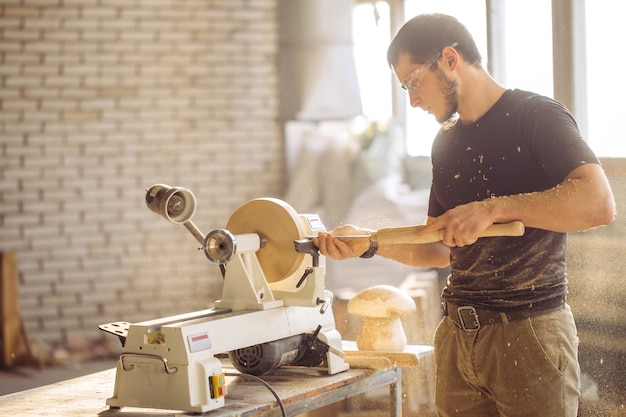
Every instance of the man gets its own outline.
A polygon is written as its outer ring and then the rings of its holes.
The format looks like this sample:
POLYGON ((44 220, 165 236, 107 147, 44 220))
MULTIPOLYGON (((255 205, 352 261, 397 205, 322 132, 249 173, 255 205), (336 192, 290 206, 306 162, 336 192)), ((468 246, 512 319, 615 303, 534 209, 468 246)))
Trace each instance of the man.
POLYGON ((566 234, 612 223, 616 207, 609 184, 598 161, 581 136, 573 118, 562 105, 546 97, 518 90, 508 90, 497 84, 481 66, 481 57, 469 31, 453 17, 437 14, 416 16, 402 27, 388 49, 388 62, 409 96, 411 105, 427 111, 443 125, 432 146, 433 177, 425 233, 444 229, 442 242, 421 245, 373 244, 364 239, 343 239, 339 236, 367 232, 350 224, 319 235, 315 242, 323 255, 336 259, 379 255, 410 265, 422 267, 450 267, 451 273, 442 295, 445 315, 434 336, 436 371, 436 406, 440 416, 486 417, 493 416, 573 417, 577 415, 580 370, 577 359, 577 335, 572 313, 566 302, 566 234), (489 225, 520 220, 527 226, 524 236, 477 238, 489 225))

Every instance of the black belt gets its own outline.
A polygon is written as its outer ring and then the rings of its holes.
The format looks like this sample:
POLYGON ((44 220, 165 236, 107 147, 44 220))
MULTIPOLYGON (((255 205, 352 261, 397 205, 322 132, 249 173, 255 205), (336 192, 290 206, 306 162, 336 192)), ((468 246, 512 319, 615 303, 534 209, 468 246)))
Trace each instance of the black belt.
POLYGON ((482 325, 502 323, 506 324, 511 321, 522 320, 531 317, 550 313, 564 308, 565 301, 560 298, 528 309, 503 311, 481 309, 470 305, 458 305, 447 302, 443 302, 443 315, 448 317, 460 328, 466 331, 476 331, 480 329, 482 325))

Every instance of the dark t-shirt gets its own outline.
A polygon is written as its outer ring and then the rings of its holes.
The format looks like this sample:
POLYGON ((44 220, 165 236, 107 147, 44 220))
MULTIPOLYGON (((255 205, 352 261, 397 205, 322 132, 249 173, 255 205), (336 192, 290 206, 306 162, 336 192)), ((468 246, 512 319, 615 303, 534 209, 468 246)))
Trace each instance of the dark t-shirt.
MULTIPOLYGON (((429 216, 436 217, 458 205, 493 197, 543 191, 561 183, 572 170, 585 163, 599 163, 597 158, 582 138, 573 117, 561 104, 549 98, 518 90, 508 90, 484 116, 473 124, 449 123, 443 126, 434 141, 432 150, 433 180, 428 211, 429 216)), ((501 237, 481 238, 475 244, 460 248, 451 248, 451 276, 442 297, 456 304, 469 304, 490 309, 523 309, 541 302, 564 297, 566 290, 566 262, 567 234, 527 227, 524 237, 501 237)))

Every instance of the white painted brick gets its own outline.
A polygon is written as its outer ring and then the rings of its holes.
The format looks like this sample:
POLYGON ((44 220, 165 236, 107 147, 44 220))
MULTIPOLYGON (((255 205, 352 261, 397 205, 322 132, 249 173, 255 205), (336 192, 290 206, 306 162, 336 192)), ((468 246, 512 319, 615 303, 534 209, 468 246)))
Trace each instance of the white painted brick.
MULTIPOLYGON (((24 201, 22 213, 27 214, 31 213, 36 214, 40 214, 46 212, 55 212, 60 209, 59 202, 36 201, 31 203, 25 202, 24 201)), ((35 232, 34 236, 37 236, 42 233, 41 228, 37 228, 35 232)), ((51 231, 50 235, 52 236, 59 233, 58 229, 51 231)), ((25 236, 29 236, 27 232, 25 236)))
POLYGON ((69 31, 71 30, 44 30, 41 38, 45 41, 67 43, 79 41, 80 33, 78 30, 69 31))
POLYGON ((150 314, 145 312, 141 313, 138 301, 132 300, 124 302, 123 300, 118 300, 118 303, 106 304, 102 306, 102 310, 101 317, 108 317, 112 320, 121 320, 133 322, 137 322, 145 320, 157 318, 156 315, 150 314), (134 301, 136 302, 129 302, 134 301))
POLYGON ((180 44, 192 41, 193 37, 192 33, 185 31, 176 31, 172 32, 158 32, 158 38, 160 42, 174 42, 180 44))
POLYGON ((43 81, 42 77, 34 76, 24 76, 16 75, 14 76, 8 76, 5 80, 5 84, 10 87, 18 87, 25 88, 38 87, 42 85, 43 81))
POLYGON ((112 20, 117 17, 117 12, 116 8, 110 7, 89 7, 92 5, 86 5, 81 8, 81 17, 92 18, 96 18, 104 20, 105 19, 112 20))
POLYGON ((99 46, 98 48, 106 53, 113 53, 111 52, 120 53, 126 53, 130 54, 134 53, 138 46, 131 42, 117 42, 111 43, 107 42, 99 46))
MULTIPOLYGON (((33 293, 27 294, 21 291, 20 292, 20 305, 23 319, 29 319, 36 316, 40 314, 40 313, 36 311, 39 306, 38 292, 33 295, 33 293)), ((52 290, 49 285, 45 290, 46 293, 52 290)), ((56 310, 55 308, 53 314, 57 314, 56 310)), ((30 289, 34 288, 30 285, 30 289)))
POLYGON ((64 5, 63 7, 51 8, 41 8, 41 14, 42 18, 54 20, 55 19, 66 20, 70 21, 79 18, 79 7, 70 7, 64 5))
MULTIPOLYGON (((149 6, 163 8, 169 8, 177 5, 181 4, 176 2, 175 0, 153 0, 155 1, 147 0, 137 0, 136 3, 138 7, 144 7, 149 6)), ((187 2, 186 4, 182 4, 182 6, 189 5, 187 2)))
POLYGON ((58 42, 50 41, 39 41, 35 42, 28 42, 23 45, 23 51, 27 53, 41 53, 48 54, 59 53, 61 50, 62 44, 58 42))
POLYGON ((59 271, 59 279, 56 281, 65 283, 68 285, 81 285, 81 283, 88 284, 93 291, 93 284, 97 279, 98 275, 98 271, 87 271, 84 269, 75 269, 73 270, 67 270, 59 271))
POLYGON ((188 307, 206 305, 207 291, 222 282, 217 270, 196 250, 197 243, 184 228, 169 223, 147 209, 144 202, 144 188, 158 181, 191 187, 199 196, 203 213, 197 215, 203 228, 222 227, 232 210, 254 195, 281 189, 282 150, 275 112, 277 83, 274 72, 276 48, 274 14, 275 1, 207 3, 203 0, 150 0, 145 2, 110 0, 98 5, 91 0, 35 1, 36 7, 13 9, 0 20, 0 28, 9 29, 9 37, 30 42, 0 40, 4 55, 2 100, 7 103, 0 114, 0 132, 12 138, 1 152, 12 161, 0 174, 9 187, 0 187, 0 212, 12 213, 0 217, 0 249, 7 234, 24 253, 25 289, 32 309, 44 295, 76 294, 78 300, 69 306, 64 299, 46 298, 46 313, 29 315, 26 326, 48 340, 98 333, 87 326, 102 316, 104 322, 131 317, 151 319, 166 311, 185 312, 188 307), (130 42, 120 42, 125 33, 130 42), (71 320, 60 319, 69 313, 71 320))
POLYGON ((56 317, 59 313, 57 305, 47 306, 36 305, 33 309, 27 308, 30 307, 26 304, 22 304, 22 317, 24 321, 28 322, 32 322, 36 323, 36 328, 38 331, 33 333, 29 332, 29 336, 40 337, 39 331, 41 327, 42 322, 45 317, 56 317))
POLYGON ((19 133, 23 134, 37 133, 41 132, 43 128, 43 123, 37 122, 32 122, 23 120, 19 120, 18 122, 3 125, 1 130, 5 133, 10 134, 19 133))
POLYGON ((23 120, 30 122, 39 122, 58 121, 60 118, 60 112, 51 110, 39 110, 35 112, 29 112, 23 113, 23 120))
POLYGON ((35 7, 24 6, 18 5, 6 5, 3 10, 4 14, 3 19, 5 16, 10 18, 14 17, 25 18, 37 18, 40 14, 40 10, 35 7))
POLYGON ((136 30, 129 30, 121 31, 119 35, 120 41, 125 42, 147 42, 145 43, 153 42, 160 38, 159 32, 155 31, 150 31, 138 29, 136 30))
POLYGON ((86 75, 81 77, 84 87, 91 88, 104 88, 115 87, 121 84, 115 76, 104 75, 100 74, 98 75, 86 75))
POLYGON ((41 303, 42 307, 53 306, 58 306, 77 303, 78 299, 77 294, 71 293, 48 293, 40 295, 41 303))
POLYGON ((57 212, 52 212, 42 213, 41 217, 44 224, 61 225, 68 223, 74 223, 79 222, 82 217, 81 213, 78 212, 61 211, 57 212))
POLYGON ((94 122, 87 124, 83 127, 85 132, 90 133, 105 133, 115 129, 117 127, 115 122, 103 121, 98 120, 94 122))
POLYGON ((64 88, 69 87, 78 87, 81 83, 80 77, 76 76, 65 76, 60 75, 56 76, 49 76, 45 77, 45 86, 60 87, 64 88))
MULTIPOLYGON (((16 99, 22 97, 22 93, 19 88, 9 88, 3 87, 0 91, 0 99, 7 101, 9 100, 16 99)), ((2 120, 10 120, 15 121, 14 117, 10 116, 8 117, 3 117, 2 120)), ((0 117, 2 117, 1 113, 0 117)))
POLYGON ((118 263, 116 259, 111 257, 102 258, 90 257, 83 261, 84 268, 88 270, 107 270, 116 269, 118 263))
POLYGON ((93 53, 97 53, 101 49, 101 45, 95 41, 89 41, 83 40, 79 42, 63 43, 64 53, 71 57, 75 57, 80 56, 79 54, 93 53))
POLYGON ((70 87, 63 87, 60 91, 60 96, 65 98, 82 99, 96 97, 98 96, 97 90, 88 88, 84 86, 80 86, 76 88, 70 87))
MULTIPOLYGON (((17 111, 12 111, 0 112, 0 122, 4 125, 1 127, 8 126, 13 126, 13 124, 18 123, 20 120, 22 112, 15 110, 17 111)), ((10 133, 12 132, 8 129, 3 129, 6 133, 10 133)))
POLYGON ((58 6, 63 2, 60 0, 27 0, 28 5, 31 6, 36 6, 49 7, 58 6))
POLYGON ((119 58, 117 54, 113 53, 106 53, 90 51, 83 52, 84 62, 101 65, 101 68, 106 68, 107 71, 115 69, 113 65, 109 64, 116 64, 119 62, 119 58))
POLYGON ((55 331, 60 333, 64 335, 66 329, 79 328, 80 324, 80 321, 78 317, 64 317, 46 316, 41 318, 42 327, 42 331, 37 333, 38 335, 47 332, 45 331, 51 332, 55 331))
POLYGON ((187 20, 191 18, 194 13, 194 9, 178 8, 163 8, 161 9, 156 9, 156 16, 159 18, 168 18, 178 20, 187 20))
MULTIPOLYGON (((107 292, 111 293, 120 294, 126 290, 130 290, 129 282, 128 280, 112 279, 107 279, 106 275, 106 271, 102 271, 104 276, 94 282, 94 292, 107 292)), ((115 277, 119 279, 119 270, 115 277)))
MULTIPOLYGON (((65 4, 69 6, 75 6, 79 7, 86 6, 93 6, 94 2, 91 0, 63 0, 64 4, 65 4)), ((111 6, 112 1, 111 0, 107 0, 107 5, 111 6)), ((132 2, 127 1, 127 4, 132 2)))
MULTIPOLYGON (((64 54, 46 54, 43 58, 43 65, 60 64, 72 64, 81 62, 81 57, 79 53, 66 53, 64 54)), ((39 62, 36 62, 35 61, 35 65, 40 65, 39 62)), ((37 61, 40 59, 37 57, 37 61)))
POLYGON ((0 251, 4 252, 18 250, 16 243, 22 240, 23 238, 21 231, 24 230, 17 224, 7 224, 5 219, 12 215, 15 215, 16 211, 10 207, 4 207, 0 214, 4 219, 0 223, 1 230, 0 233, 0 251))
MULTIPOLYGON (((54 288, 56 293, 63 294, 70 294, 74 295, 77 299, 77 305, 80 305, 81 298, 81 294, 92 290, 92 285, 89 279, 87 279, 90 275, 90 273, 83 270, 82 273, 82 279, 78 280, 70 280, 72 281, 65 280, 65 276, 61 281, 56 282, 54 288)), ((66 309, 65 305, 60 307, 65 310, 66 309)))
POLYGON ((159 75, 170 75, 176 73, 176 65, 171 65, 159 63, 160 64, 148 65, 142 65, 139 69, 139 73, 142 75, 154 76, 159 75))
MULTIPOLYGON (((22 25, 25 30, 55 30, 61 28, 62 21, 57 19, 21 19, 22 25)), ((4 21, 9 19, 1 19, 0 21, 4 21)), ((18 19, 17 22, 21 22, 18 19)), ((19 24, 14 26, 20 26, 19 24)))
POLYGON ((122 9, 121 14, 122 18, 145 19, 151 19, 156 17, 156 9, 153 7, 126 7, 122 9))
POLYGON ((84 317, 82 315, 80 318, 80 326, 76 328, 69 328, 64 331, 65 339, 68 340, 94 340, 98 339, 102 336, 103 332, 99 329, 97 325, 90 325, 86 322, 84 317))
POLYGON ((14 75, 12 74, 20 73, 20 65, 7 59, 8 63, 3 63, 3 64, 0 68, 0 75, 14 75))
POLYGON ((69 64, 63 66, 63 72, 64 76, 68 76, 72 78, 76 76, 87 75, 94 75, 99 73, 100 67, 95 64, 69 64))
MULTIPOLYGON (((116 302, 119 298, 117 293, 113 291, 95 291, 91 288, 90 290, 81 292, 79 295, 80 302, 84 304, 96 304, 101 305, 112 304, 116 302)), ((102 319, 98 319, 98 323, 102 323, 104 321, 102 319)), ((99 307, 100 310, 103 307, 99 307)))
POLYGON ((41 101, 41 108, 44 110, 75 110, 77 107, 77 103, 75 100, 59 99, 53 99, 47 98, 41 101))
POLYGON ((132 30, 137 28, 141 21, 134 18, 123 15, 113 20, 107 20, 105 25, 101 29, 117 33, 123 31, 128 30, 132 30))
POLYGON ((96 30, 90 27, 84 30, 81 35, 81 39, 90 42, 96 41, 103 42, 107 41, 110 42, 116 41, 120 38, 117 33, 111 30, 107 23, 106 30, 96 30))
MULTIPOLYGON (((6 29, 4 28, 12 29, 17 28, 21 26, 24 19, 14 17, 10 17, 5 15, 1 20, 0 18, 0 29, 6 29)), ((20 1, 19 0, 13 0, 15 4, 16 3, 20 1)))
POLYGON ((54 87, 47 87, 39 88, 36 87, 32 88, 27 88, 29 89, 23 93, 24 97, 28 98, 41 99, 52 98, 56 98, 60 97, 61 89, 54 87))

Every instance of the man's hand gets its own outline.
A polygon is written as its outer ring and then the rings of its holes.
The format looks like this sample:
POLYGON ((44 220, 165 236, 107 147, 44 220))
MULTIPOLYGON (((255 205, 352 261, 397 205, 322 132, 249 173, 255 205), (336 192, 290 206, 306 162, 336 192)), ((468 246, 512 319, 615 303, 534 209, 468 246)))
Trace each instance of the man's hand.
POLYGON ((358 235, 368 236, 370 232, 364 229, 351 225, 345 225, 336 228, 330 232, 322 232, 318 233, 318 237, 313 239, 313 243, 319 248, 321 254, 330 258, 340 260, 357 257, 367 251, 370 247, 370 243, 369 239, 361 238, 341 238, 341 235, 351 236, 358 235))
POLYGON ((449 247, 461 247, 473 244, 477 241, 479 235, 484 232, 487 228, 493 224, 490 218, 490 209, 489 200, 456 206, 437 218, 429 218, 427 226, 418 232, 418 234, 426 233, 443 230, 443 237, 442 242, 449 247))

